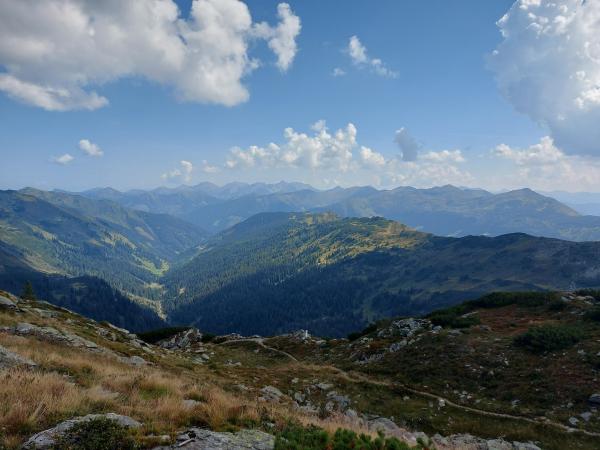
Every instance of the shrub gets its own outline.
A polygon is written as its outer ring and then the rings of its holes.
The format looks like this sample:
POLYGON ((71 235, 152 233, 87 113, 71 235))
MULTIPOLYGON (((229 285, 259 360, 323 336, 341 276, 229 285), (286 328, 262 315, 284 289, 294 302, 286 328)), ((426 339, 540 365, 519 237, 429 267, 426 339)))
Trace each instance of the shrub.
POLYGON ((477 324, 481 321, 476 316, 462 317, 465 309, 458 307, 453 308, 449 308, 444 310, 436 311, 428 315, 428 317, 434 325, 443 327, 462 328, 467 328, 477 324))
POLYGON ((282 432, 277 435, 274 450, 344 450, 348 449, 367 450, 410 450, 411 447, 395 438, 386 438, 381 432, 376 438, 363 434, 358 434, 351 430, 343 429, 339 429, 332 435, 320 428, 315 426, 304 427, 296 425, 288 425, 282 432))
POLYGON ((595 307, 586 313, 585 316, 586 319, 591 321, 600 322, 600 307, 595 307))
POLYGON ((138 447, 129 432, 128 429, 114 421, 104 418, 99 418, 88 421, 77 423, 64 434, 54 446, 54 450, 134 450, 138 447))
POLYGON ((551 325, 547 324, 530 328, 528 331, 516 337, 514 341, 515 345, 527 348, 531 351, 535 352, 554 351, 568 348, 578 342, 583 338, 583 334, 581 330, 572 326, 562 325, 551 325))
POLYGON ((164 339, 167 339, 179 333, 190 329, 190 327, 168 327, 148 331, 147 332, 137 333, 138 337, 142 340, 148 343, 154 344, 164 339))
POLYGON ((349 341, 354 341, 377 330, 377 325, 376 323, 372 323, 362 330, 358 332, 349 333, 347 337, 349 341))

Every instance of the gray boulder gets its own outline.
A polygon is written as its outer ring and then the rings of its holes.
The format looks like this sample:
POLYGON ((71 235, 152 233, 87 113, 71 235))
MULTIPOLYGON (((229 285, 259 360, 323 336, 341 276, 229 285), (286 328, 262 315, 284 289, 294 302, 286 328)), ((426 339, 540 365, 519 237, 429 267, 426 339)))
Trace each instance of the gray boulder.
POLYGON ((8 298, 2 295, 0 295, 0 309, 16 309, 17 307, 16 303, 11 300, 8 298))
POLYGON ((44 450, 53 448, 57 440, 63 436, 76 424, 102 418, 114 421, 122 426, 129 428, 137 428, 142 427, 140 423, 129 417, 111 413, 105 414, 91 414, 84 416, 71 419, 60 423, 54 427, 36 434, 26 441, 22 448, 29 450, 44 450))
POLYGON ((0 347, 0 370, 19 366, 23 366, 32 368, 38 366, 34 362, 13 352, 12 352, 1 346, 0 347))
POLYGON ((589 397, 588 401, 590 404, 600 406, 600 393, 595 393, 597 394, 593 394, 589 397))
POLYGON ((194 328, 190 328, 190 329, 180 332, 169 338, 160 341, 156 344, 163 348, 173 350, 177 349, 182 350, 190 349, 196 345, 201 344, 203 335, 198 329, 194 328))
POLYGON ((275 439, 272 435, 256 430, 242 430, 236 433, 222 432, 214 432, 209 430, 197 428, 192 428, 177 437, 177 443, 172 446, 162 447, 158 447, 153 450, 183 449, 188 450, 272 450, 274 447, 275 439))

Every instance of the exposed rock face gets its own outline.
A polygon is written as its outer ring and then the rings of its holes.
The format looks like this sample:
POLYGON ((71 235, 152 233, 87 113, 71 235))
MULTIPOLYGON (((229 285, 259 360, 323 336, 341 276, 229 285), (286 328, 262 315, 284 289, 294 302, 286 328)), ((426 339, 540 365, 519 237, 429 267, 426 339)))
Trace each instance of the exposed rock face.
POLYGON ((446 437, 442 437, 438 435, 434 436, 432 440, 438 450, 542 450, 538 446, 532 443, 510 442, 503 439, 495 439, 487 440, 475 437, 468 434, 456 435, 446 437))
POLYGON ((179 333, 167 339, 162 340, 157 343, 160 347, 172 350, 183 350, 190 349, 195 346, 201 344, 203 335, 197 328, 191 328, 187 330, 179 333))
POLYGON ((266 386, 261 389, 262 396, 258 400, 273 402, 279 402, 280 398, 284 395, 279 389, 273 386, 266 386))
POLYGON ((92 414, 71 419, 60 423, 53 428, 38 433, 33 436, 23 445, 22 449, 33 450, 40 450, 51 449, 55 445, 57 440, 63 436, 76 424, 102 418, 114 421, 120 425, 129 428, 135 428, 142 427, 140 423, 129 417, 111 413, 105 414, 92 414))
POLYGON ((46 340, 62 343, 74 347, 81 347, 100 351, 98 345, 93 342, 76 335, 65 332, 62 332, 52 327, 41 327, 28 323, 19 323, 13 328, 7 327, 3 330, 10 333, 22 336, 34 336, 46 340))
POLYGON ((17 354, 12 352, 1 346, 0 347, 0 369, 6 369, 19 366, 23 366, 32 368, 38 366, 34 362, 17 354))
POLYGON ((591 395, 588 400, 589 403, 596 406, 600 406, 600 393, 596 393, 591 395))
POLYGON ((153 450, 181 449, 192 450, 270 450, 274 448, 275 439, 272 435, 256 430, 242 430, 236 433, 222 432, 214 432, 209 430, 196 428, 192 428, 177 437, 177 444, 166 447, 158 447, 153 450))
POLYGON ((2 295, 0 295, 0 309, 16 309, 17 307, 16 303, 14 302, 10 299, 2 295))
POLYGON ((423 329, 427 329, 431 327, 431 322, 425 319, 421 319, 407 318, 408 319, 395 320, 387 327, 378 332, 377 336, 381 338, 400 337, 408 338, 413 336, 414 334, 423 329))

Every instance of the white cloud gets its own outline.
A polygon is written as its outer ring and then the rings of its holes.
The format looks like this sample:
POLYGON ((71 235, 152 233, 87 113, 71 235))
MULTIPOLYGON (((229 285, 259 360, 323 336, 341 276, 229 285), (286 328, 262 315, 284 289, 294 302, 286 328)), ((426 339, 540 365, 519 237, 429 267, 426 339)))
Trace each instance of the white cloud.
POLYGON ((192 174, 194 170, 194 167, 192 163, 186 160, 180 160, 180 167, 172 170, 161 175, 161 178, 166 181, 182 181, 185 183, 191 182, 192 178, 192 174))
POLYGON ((66 165, 73 161, 75 158, 71 155, 67 153, 63 154, 63 155, 53 158, 52 161, 58 164, 62 165, 66 165))
POLYGON ((278 6, 278 15, 280 22, 276 27, 272 27, 263 22, 256 25, 255 30, 256 35, 267 40, 269 46, 278 58, 277 65, 281 71, 287 71, 291 65, 297 52, 297 46, 296 39, 301 30, 301 23, 300 18, 293 13, 290 7, 287 3, 280 3, 278 6))
POLYGON ((600 177, 600 158, 584 155, 568 155, 558 148, 550 136, 541 137, 540 142, 523 149, 511 147, 505 144, 498 145, 492 152, 493 156, 506 160, 514 164, 514 168, 509 168, 507 173, 503 173, 504 188, 509 184, 515 186, 530 186, 534 188, 545 190, 555 190, 562 189, 572 191, 597 190, 600 177))
POLYGON ((382 154, 372 150, 372 149, 362 146, 360 152, 360 157, 363 164, 368 167, 383 167, 387 164, 385 158, 382 154))
POLYGON ((557 145, 568 154, 600 154, 600 77, 600 2, 576 0, 521 0, 515 2, 509 11, 498 22, 503 40, 490 57, 489 64, 495 75, 500 90, 516 109, 547 127, 557 145))
POLYGON ((279 145, 272 143, 264 147, 250 146, 245 150, 238 147, 232 149, 226 163, 227 168, 240 168, 260 167, 264 168, 285 167, 300 167, 312 169, 324 168, 345 171, 349 170, 352 160, 352 151, 356 144, 356 127, 350 122, 345 129, 340 129, 331 135, 327 128, 325 122, 321 120, 315 123, 312 127, 315 135, 311 136, 304 133, 299 133, 291 128, 285 128, 284 133, 285 144, 279 145))
MULTIPOLYGON (((369 58, 366 47, 362 44, 358 37, 355 35, 350 37, 347 48, 346 50, 354 64, 359 67, 369 67, 372 71, 381 76, 391 78, 395 78, 398 76, 397 72, 391 70, 385 66, 381 59, 377 58, 369 58)), ((334 69, 334 75, 336 70, 334 69)))
POLYGON ((219 172, 219 168, 210 164, 209 164, 207 160, 202 160, 200 168, 200 171, 207 174, 211 174, 219 172))
POLYGON ((333 69, 332 74, 333 77, 340 77, 346 75, 346 72, 342 69, 338 67, 337 67, 333 69))
POLYGON ((99 85, 126 77, 140 77, 172 87, 180 100, 231 106, 248 100, 249 94, 242 80, 260 64, 248 55, 248 44, 253 39, 265 39, 277 57, 277 65, 283 70, 289 68, 296 53, 296 38, 300 30, 300 20, 285 3, 278 6, 279 23, 272 27, 264 23, 254 24, 246 4, 238 0, 194 0, 188 18, 184 18, 173 0, 120 1, 110 0, 99 2, 83 0, 21 0, 0 2, 0 67, 0 90, 20 101, 52 111, 62 111, 74 109, 96 109, 106 105, 109 101, 94 91, 99 85))
POLYGON ((446 162, 461 163, 466 161, 462 154, 461 150, 457 149, 455 150, 444 150, 436 152, 434 151, 430 151, 422 155, 422 159, 428 161, 441 163, 446 162))
POLYGON ((86 139, 83 139, 79 141, 79 148, 85 153, 89 156, 98 157, 100 157, 104 155, 103 151, 98 145, 93 143, 86 139))
MULTIPOLYGON (((271 143, 265 146, 252 145, 244 149, 237 147, 231 149, 225 164, 225 168, 238 170, 236 179, 243 176, 240 172, 259 174, 258 179, 275 173, 280 178, 282 173, 294 174, 294 178, 300 177, 304 181, 322 186, 330 186, 334 184, 356 185, 361 183, 382 186, 394 186, 400 184, 410 184, 418 186, 428 186, 451 183, 464 185, 474 181, 470 173, 458 166, 466 161, 460 150, 429 151, 420 158, 407 161, 399 157, 386 158, 384 154, 357 142, 357 128, 351 123, 335 132, 330 132, 327 127, 325 121, 321 120, 310 126, 314 134, 310 135, 287 128, 284 132, 284 143, 271 143)), ((401 133, 405 138, 407 133, 401 133)))
POLYGON ((404 161, 415 161, 418 157, 418 155, 422 147, 410 134, 406 128, 403 127, 396 131, 394 141, 398 146, 401 152, 401 156, 404 161))

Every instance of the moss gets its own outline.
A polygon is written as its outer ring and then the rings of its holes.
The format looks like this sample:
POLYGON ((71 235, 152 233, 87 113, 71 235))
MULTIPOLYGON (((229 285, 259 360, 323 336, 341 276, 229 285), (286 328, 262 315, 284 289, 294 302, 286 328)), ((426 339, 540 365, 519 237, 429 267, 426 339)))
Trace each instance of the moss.
POLYGON ((54 446, 55 450, 133 450, 139 448, 130 433, 128 429, 114 421, 104 418, 100 418, 76 424, 65 433, 54 446))

